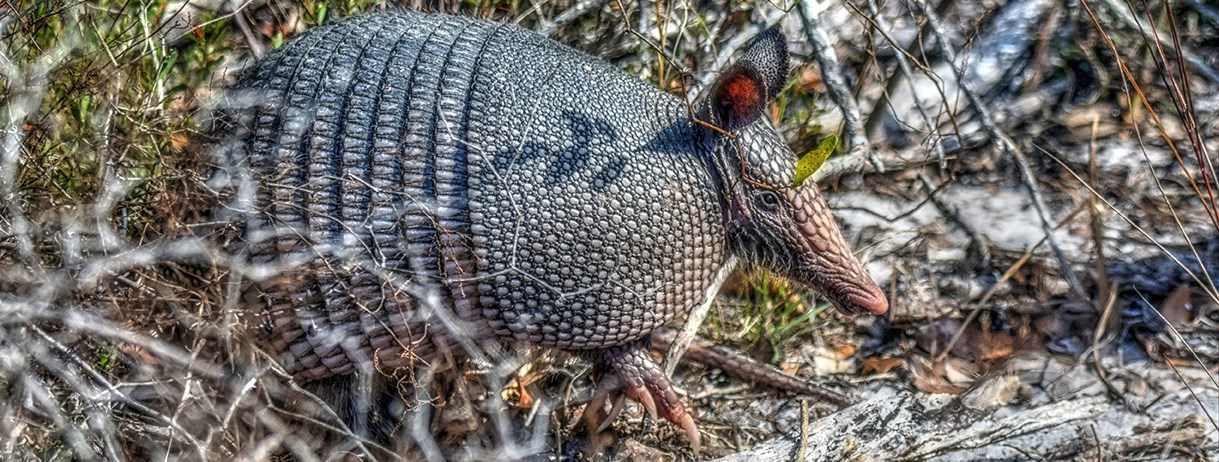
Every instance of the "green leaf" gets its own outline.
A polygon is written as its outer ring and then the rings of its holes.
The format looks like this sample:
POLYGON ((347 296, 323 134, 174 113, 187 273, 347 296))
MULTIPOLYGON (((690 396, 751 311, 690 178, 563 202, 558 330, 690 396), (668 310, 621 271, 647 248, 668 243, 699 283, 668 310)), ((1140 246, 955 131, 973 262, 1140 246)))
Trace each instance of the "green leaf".
POLYGON ((98 369, 107 370, 114 365, 117 358, 116 350, 111 345, 107 345, 100 350, 94 364, 98 369))
POLYGON ((320 3, 315 11, 315 24, 319 25, 323 24, 326 18, 327 14, 328 7, 327 3, 320 3))
POLYGON ((178 53, 176 50, 169 53, 164 59, 156 77, 158 81, 165 81, 175 65, 178 58, 178 53))
POLYGON ((792 187, 798 187, 818 170, 828 158, 838 148, 838 137, 835 135, 829 135, 819 143, 817 147, 802 156, 796 163, 792 187))
POLYGON ((89 114, 89 112, 91 101, 91 96, 88 94, 84 94, 78 102, 77 113, 77 120, 82 123, 84 123, 89 114))

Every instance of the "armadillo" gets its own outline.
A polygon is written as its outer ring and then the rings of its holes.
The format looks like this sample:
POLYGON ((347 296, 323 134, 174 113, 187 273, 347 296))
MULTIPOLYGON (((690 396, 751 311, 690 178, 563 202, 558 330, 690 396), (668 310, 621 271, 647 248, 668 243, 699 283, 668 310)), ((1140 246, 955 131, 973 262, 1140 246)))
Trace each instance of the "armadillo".
POLYGON ((776 27, 765 31, 692 105, 598 59, 516 26, 462 17, 400 11, 355 16, 307 31, 245 70, 220 107, 232 123, 218 157, 225 184, 236 193, 223 212, 243 226, 240 249, 253 263, 282 270, 257 280, 246 299, 261 320, 267 343, 288 371, 304 382, 366 370, 387 373, 442 355, 455 355, 488 340, 570 350, 591 361, 602 380, 685 430, 697 448, 697 426, 647 349, 648 334, 713 299, 724 277, 739 263, 766 268, 818 291, 844 313, 885 313, 886 297, 850 251, 815 184, 793 185, 796 157, 764 114, 785 82, 789 67, 786 41, 776 27))

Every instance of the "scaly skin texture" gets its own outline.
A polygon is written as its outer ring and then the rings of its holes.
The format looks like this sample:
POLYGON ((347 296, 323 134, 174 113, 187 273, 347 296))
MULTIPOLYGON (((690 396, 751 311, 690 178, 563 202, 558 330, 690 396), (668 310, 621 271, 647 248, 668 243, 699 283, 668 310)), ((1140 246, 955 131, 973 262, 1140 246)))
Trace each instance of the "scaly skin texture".
POLYGON ((261 315, 269 347, 296 378, 311 380, 358 372, 409 370, 438 356, 471 354, 493 338, 577 351, 597 365, 598 374, 685 428, 697 443, 693 422, 645 348, 648 334, 714 296, 717 277, 736 254, 748 264, 766 266, 820 291, 844 311, 884 313, 887 301, 850 252, 814 184, 790 188, 795 157, 762 114, 787 77, 787 47, 776 29, 763 35, 699 102, 695 121, 682 101, 589 56, 519 28, 460 17, 394 12, 354 17, 311 30, 246 70, 219 110, 231 136, 218 145, 216 187, 231 192, 232 201, 217 216, 243 225, 244 239, 233 251, 250 255, 250 263, 285 269, 250 286, 246 299, 261 315))

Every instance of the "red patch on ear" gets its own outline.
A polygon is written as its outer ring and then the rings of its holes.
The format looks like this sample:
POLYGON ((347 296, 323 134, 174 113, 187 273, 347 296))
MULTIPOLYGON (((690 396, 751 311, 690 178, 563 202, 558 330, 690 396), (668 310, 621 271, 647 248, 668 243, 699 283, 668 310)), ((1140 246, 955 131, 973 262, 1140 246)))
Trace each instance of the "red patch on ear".
POLYGON ((724 79, 717 89, 717 99, 721 104, 722 113, 730 116, 731 121, 741 121, 748 120, 760 113, 764 104, 763 92, 757 80, 743 72, 736 72, 724 79))

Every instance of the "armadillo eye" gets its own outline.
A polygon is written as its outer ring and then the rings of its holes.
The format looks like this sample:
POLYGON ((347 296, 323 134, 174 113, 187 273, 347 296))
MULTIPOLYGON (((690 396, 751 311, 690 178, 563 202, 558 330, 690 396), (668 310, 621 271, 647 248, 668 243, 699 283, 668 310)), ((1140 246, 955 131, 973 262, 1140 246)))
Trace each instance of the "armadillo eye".
POLYGON ((780 200, 777 193, 768 190, 766 191, 762 191, 759 197, 760 206, 765 210, 772 213, 778 209, 780 200))

